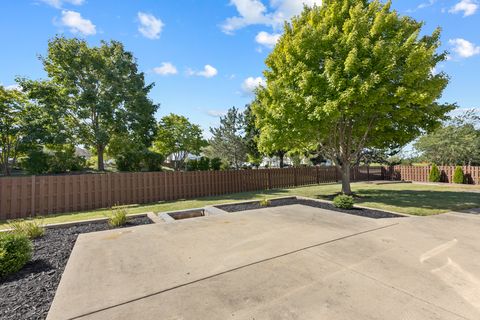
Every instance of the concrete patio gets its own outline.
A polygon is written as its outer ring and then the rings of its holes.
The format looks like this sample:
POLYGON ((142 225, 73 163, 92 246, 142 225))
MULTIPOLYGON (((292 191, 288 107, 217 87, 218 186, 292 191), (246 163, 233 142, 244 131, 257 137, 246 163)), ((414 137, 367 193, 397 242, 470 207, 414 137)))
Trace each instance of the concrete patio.
POLYGON ((422 218, 416 217, 377 220, 299 205, 292 205, 184 220, 166 224, 158 224, 80 235, 73 250, 49 313, 48 319, 351 319, 480 319, 480 215, 456 213, 422 218))

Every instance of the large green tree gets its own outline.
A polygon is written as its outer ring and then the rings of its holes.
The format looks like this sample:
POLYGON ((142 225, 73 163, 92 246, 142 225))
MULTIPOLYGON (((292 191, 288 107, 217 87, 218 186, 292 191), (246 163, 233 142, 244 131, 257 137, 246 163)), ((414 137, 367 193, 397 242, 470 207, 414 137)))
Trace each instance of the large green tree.
POLYGON ((10 175, 11 171, 10 162, 16 162, 21 144, 24 137, 27 133, 24 124, 22 123, 22 119, 25 114, 25 105, 26 101, 20 92, 16 90, 8 90, 1 86, 0 87, 0 164, 4 175, 10 175))
POLYGON ((247 157, 247 153, 248 149, 245 137, 245 114, 238 109, 233 107, 228 110, 226 115, 221 117, 219 127, 215 128, 210 128, 212 135, 210 142, 213 154, 217 157, 228 160, 229 164, 237 169, 241 168, 247 157))
POLYGON ((281 147, 289 150, 296 148, 318 149, 338 167, 342 177, 342 192, 350 195, 350 169, 356 162, 365 148, 390 148, 406 144, 423 132, 436 128, 439 122, 452 107, 436 104, 448 81, 444 73, 435 74, 431 71, 440 62, 446 59, 446 53, 438 53, 440 32, 437 28, 431 35, 420 36, 422 23, 391 10, 390 0, 383 5, 380 1, 354 0, 324 0, 321 6, 307 8, 284 27, 284 33, 266 61, 267 68, 264 74, 267 84, 259 88, 253 109, 261 132, 259 142, 261 148, 272 149, 272 145, 280 143, 281 147))
POLYGON ((119 133, 135 136, 144 144, 149 144, 155 133, 155 123, 154 114, 158 108, 147 96, 154 84, 145 85, 144 73, 139 72, 136 61, 131 52, 126 51, 121 43, 116 41, 106 42, 102 41, 99 47, 90 47, 85 40, 57 37, 49 41, 47 55, 41 58, 49 80, 29 85, 35 89, 36 94, 35 98, 48 104, 50 102, 47 98, 56 95, 55 101, 61 100, 64 113, 68 116, 69 124, 79 143, 92 147, 96 151, 98 158, 98 170, 104 170, 104 152, 114 134, 119 133))
POLYGON ((207 144, 203 137, 203 132, 200 126, 192 123, 186 117, 178 115, 172 113, 162 118, 158 125, 157 133, 154 142, 154 150, 166 156, 173 156, 174 164, 176 170, 183 169, 185 165, 185 161, 189 154, 198 155, 200 154, 202 148, 207 144))
POLYGON ((19 90, 8 90, 0 85, 0 164, 1 170, 4 175, 10 175, 12 166, 15 166, 20 155, 34 148, 38 145, 38 140, 42 137, 43 127, 43 121, 48 115, 43 112, 37 105, 30 103, 25 94, 19 90))

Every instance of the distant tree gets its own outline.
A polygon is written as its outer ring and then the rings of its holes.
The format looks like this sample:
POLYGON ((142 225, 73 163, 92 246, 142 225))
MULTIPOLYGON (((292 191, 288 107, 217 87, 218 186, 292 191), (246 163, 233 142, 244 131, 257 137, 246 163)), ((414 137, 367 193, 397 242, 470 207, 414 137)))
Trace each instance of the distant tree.
POLYGON ((429 134, 424 135, 418 139, 414 145, 415 149, 419 151, 423 160, 429 162, 434 162, 446 165, 471 165, 480 163, 480 130, 474 126, 479 123, 480 118, 475 113, 467 112, 446 123, 441 127, 429 134))
POLYGON ((358 160, 358 164, 363 163, 369 165, 373 163, 377 164, 388 165, 397 165, 401 163, 401 159, 396 156, 400 153, 400 149, 380 149, 372 148, 370 149, 365 149, 361 154, 358 160))
POLYGON ((172 114, 163 117, 158 124, 157 133, 153 144, 154 150, 167 156, 172 155, 175 161, 175 170, 179 170, 184 168, 185 161, 189 154, 199 155, 203 147, 207 144, 203 137, 203 132, 199 125, 193 124, 186 117, 178 115, 172 113, 172 114))
POLYGON ((444 73, 433 74, 431 70, 447 57, 446 53, 437 53, 440 43, 440 30, 436 30, 430 35, 421 36, 423 23, 402 15, 391 9, 391 1, 386 2, 361 0, 324 0, 322 5, 304 9, 301 14, 285 25, 283 34, 266 61, 267 69, 264 73, 267 85, 258 89, 253 109, 260 132, 259 150, 290 150, 298 148, 321 149, 323 154, 335 164, 341 173, 343 194, 351 194, 350 179, 350 169, 357 163, 362 151, 367 148, 388 148, 405 145, 422 133, 436 128, 452 107, 436 103, 448 81, 444 73))
POLYGON ((34 104, 30 103, 24 93, 18 90, 8 90, 0 85, 0 162, 1 170, 4 175, 10 175, 12 167, 16 165, 19 156, 28 151, 38 147, 37 139, 41 136, 43 111, 34 104))
POLYGON ((131 135, 136 135, 144 144, 148 145, 153 137, 155 128, 154 114, 158 108, 147 96, 154 84, 145 85, 144 74, 138 71, 136 60, 130 52, 126 51, 121 43, 116 41, 106 42, 102 41, 99 47, 89 47, 85 40, 57 37, 49 41, 47 55, 41 58, 46 72, 49 77, 48 81, 26 82, 26 86, 32 90, 36 99, 51 109, 52 97, 56 95, 56 101, 62 100, 62 105, 57 105, 68 117, 68 124, 80 144, 93 147, 97 154, 98 160, 97 166, 98 170, 104 170, 104 152, 114 134, 127 132, 131 135))
POLYGON ((260 132, 256 126, 255 119, 254 115, 251 110, 251 105, 247 105, 244 112, 245 124, 245 143, 247 151, 247 161, 257 168, 259 167, 263 159, 263 154, 259 151, 257 142, 260 132))
POLYGON ((213 152, 218 158, 227 159, 229 163, 237 169, 241 168, 243 163, 246 159, 247 155, 247 147, 245 137, 245 123, 244 114, 234 107, 233 107, 228 110, 226 115, 220 118, 220 126, 217 128, 210 128, 210 132, 212 133, 212 137, 210 143, 213 152))

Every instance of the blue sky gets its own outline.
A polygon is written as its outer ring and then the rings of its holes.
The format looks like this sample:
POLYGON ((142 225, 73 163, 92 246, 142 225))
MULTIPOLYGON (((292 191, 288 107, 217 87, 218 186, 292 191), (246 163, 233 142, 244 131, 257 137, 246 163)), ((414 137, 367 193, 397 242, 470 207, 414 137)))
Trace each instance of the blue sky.
MULTIPOLYGON (((311 5, 321 0, 115 0, 2 0, 0 4, 0 42, 2 46, 0 53, 0 84, 7 86, 14 85, 14 77, 21 76, 36 79, 45 77, 38 55, 46 52, 47 41, 57 34, 86 38, 90 44, 95 45, 101 40, 119 40, 136 56, 141 70, 145 72, 147 81, 156 83, 150 97, 161 106, 156 118, 172 112, 186 116, 206 130, 218 124, 218 116, 231 106, 242 107, 251 100, 251 89, 263 81, 261 77, 265 59, 281 32, 282 21, 298 13, 304 3, 311 5)), ((476 0, 393 0, 393 5, 401 14, 408 15, 425 22, 425 32, 430 32, 439 25, 443 30, 442 37, 443 49, 450 51, 450 59, 437 68, 451 76, 451 81, 441 101, 456 102, 463 108, 480 107, 478 91, 480 87, 480 3, 476 0)))

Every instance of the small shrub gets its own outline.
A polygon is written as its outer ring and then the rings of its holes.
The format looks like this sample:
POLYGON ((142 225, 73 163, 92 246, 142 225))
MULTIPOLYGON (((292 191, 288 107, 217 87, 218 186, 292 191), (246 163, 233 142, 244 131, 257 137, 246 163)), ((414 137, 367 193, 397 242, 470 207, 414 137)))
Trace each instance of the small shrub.
POLYGON ((429 181, 432 182, 440 182, 441 178, 441 174, 436 164, 433 164, 430 171, 429 176, 429 181))
POLYGON ((263 207, 267 207, 270 206, 271 203, 270 200, 269 200, 265 198, 259 201, 259 205, 263 207))
POLYGON ((333 205, 338 208, 345 209, 352 209, 354 205, 354 199, 352 196, 346 195, 337 195, 333 200, 333 205))
POLYGON ((37 238, 44 235, 45 231, 45 228, 43 227, 41 222, 37 220, 16 220, 12 221, 9 221, 9 227, 14 231, 12 232, 23 234, 27 236, 28 238, 33 239, 37 238))
POLYGON ((14 273, 18 271, 31 259, 32 253, 32 243, 25 234, 10 232, 0 234, 0 279, 10 274, 14 273))
POLYGON ((463 184, 465 180, 465 179, 462 167, 461 166, 457 166, 455 169, 453 176, 453 183, 458 184, 463 184))
POLYGON ((110 227, 114 228, 118 227, 123 226, 127 223, 127 213, 126 209, 122 208, 112 208, 112 212, 109 218, 108 223, 110 227))

